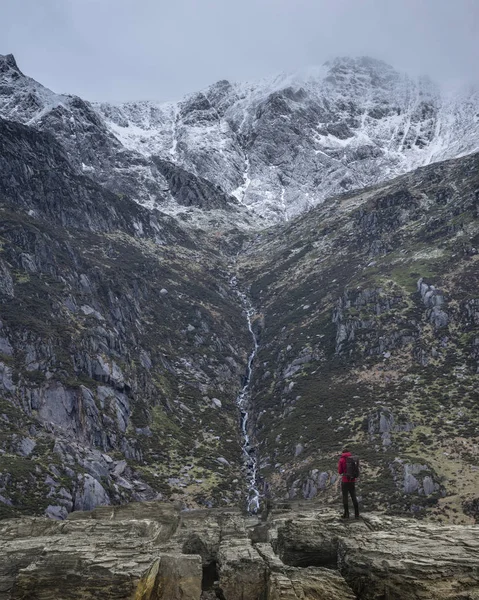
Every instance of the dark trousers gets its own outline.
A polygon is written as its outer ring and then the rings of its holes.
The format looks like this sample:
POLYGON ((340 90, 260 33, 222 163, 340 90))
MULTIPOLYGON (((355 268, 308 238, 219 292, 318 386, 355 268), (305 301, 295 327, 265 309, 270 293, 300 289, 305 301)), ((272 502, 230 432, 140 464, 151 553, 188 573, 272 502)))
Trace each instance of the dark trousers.
POLYGON ((350 495, 354 508, 356 517, 359 515, 359 508, 355 488, 355 482, 342 482, 341 486, 345 515, 349 515, 348 494, 350 495))

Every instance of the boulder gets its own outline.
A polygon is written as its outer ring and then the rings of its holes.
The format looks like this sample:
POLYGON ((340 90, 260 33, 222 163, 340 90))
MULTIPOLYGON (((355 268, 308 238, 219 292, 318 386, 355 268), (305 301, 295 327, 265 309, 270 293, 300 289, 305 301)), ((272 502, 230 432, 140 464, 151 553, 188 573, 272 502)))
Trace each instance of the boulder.
MULTIPOLYGON (((357 596, 365 600, 376 600, 387 598, 444 600, 449 599, 474 599, 479 597, 479 527, 441 526, 404 519, 388 520, 384 519, 381 525, 384 529, 366 534, 352 532, 348 537, 341 537, 338 549, 338 568, 357 596)), ((372 520, 369 525, 374 528, 379 522, 372 520)))
POLYGON ((192 555, 185 555, 165 554, 155 561, 140 581, 136 591, 135 600, 199 600, 202 587, 202 562, 200 556, 192 555))
POLYGON ((64 506, 54 505, 49 505, 45 511, 45 515, 51 519, 62 520, 66 519, 68 515, 68 511, 64 506))
POLYGON ((258 551, 254 548, 249 540, 239 540, 229 539, 220 546, 219 555, 219 585, 224 598, 228 600, 263 600, 266 590, 267 566, 258 551))
POLYGON ((110 504, 110 499, 106 491, 98 481, 88 474, 78 476, 78 486, 74 498, 74 510, 79 511, 91 510, 97 506, 110 504))

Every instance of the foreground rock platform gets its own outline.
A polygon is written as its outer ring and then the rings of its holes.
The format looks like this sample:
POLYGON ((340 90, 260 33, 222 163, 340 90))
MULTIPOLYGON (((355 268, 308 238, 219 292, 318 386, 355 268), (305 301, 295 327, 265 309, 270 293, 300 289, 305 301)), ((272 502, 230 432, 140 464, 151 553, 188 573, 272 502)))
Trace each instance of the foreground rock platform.
POLYGON ((184 512, 172 504, 151 502, 72 513, 65 522, 33 517, 0 521, 0 600, 69 600, 73 599, 186 600, 345 600, 443 599, 479 600, 479 526, 444 526, 408 519, 369 514, 358 520, 342 521, 334 512, 313 507, 273 510, 265 520, 245 516, 237 510, 217 509, 184 512))

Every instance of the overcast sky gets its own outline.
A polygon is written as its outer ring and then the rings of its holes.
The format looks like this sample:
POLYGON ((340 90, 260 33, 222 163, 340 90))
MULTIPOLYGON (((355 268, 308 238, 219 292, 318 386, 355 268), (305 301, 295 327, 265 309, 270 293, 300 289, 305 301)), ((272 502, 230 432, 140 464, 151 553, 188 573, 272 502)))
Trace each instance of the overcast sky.
POLYGON ((329 58, 340 55, 367 55, 382 59, 400 69, 427 74, 438 80, 466 79, 479 80, 479 0, 0 0, 0 54, 14 53, 22 71, 58 92, 75 93, 87 99, 115 101, 141 99, 175 100, 221 79, 250 80, 323 62, 329 58))

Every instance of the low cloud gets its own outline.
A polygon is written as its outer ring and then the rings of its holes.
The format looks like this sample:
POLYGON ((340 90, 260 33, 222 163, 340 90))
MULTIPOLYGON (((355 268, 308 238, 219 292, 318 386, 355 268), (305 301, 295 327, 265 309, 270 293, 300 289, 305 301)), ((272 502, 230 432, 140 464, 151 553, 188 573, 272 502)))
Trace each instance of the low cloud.
POLYGON ((220 79, 249 80, 322 62, 337 55, 368 55, 385 60, 397 68, 430 76, 441 81, 462 79, 479 80, 479 2, 473 0, 281 0, 82 0, 2 0, 1 41, 0 53, 14 52, 23 71, 59 92, 75 93, 90 100, 176 99, 220 79))

